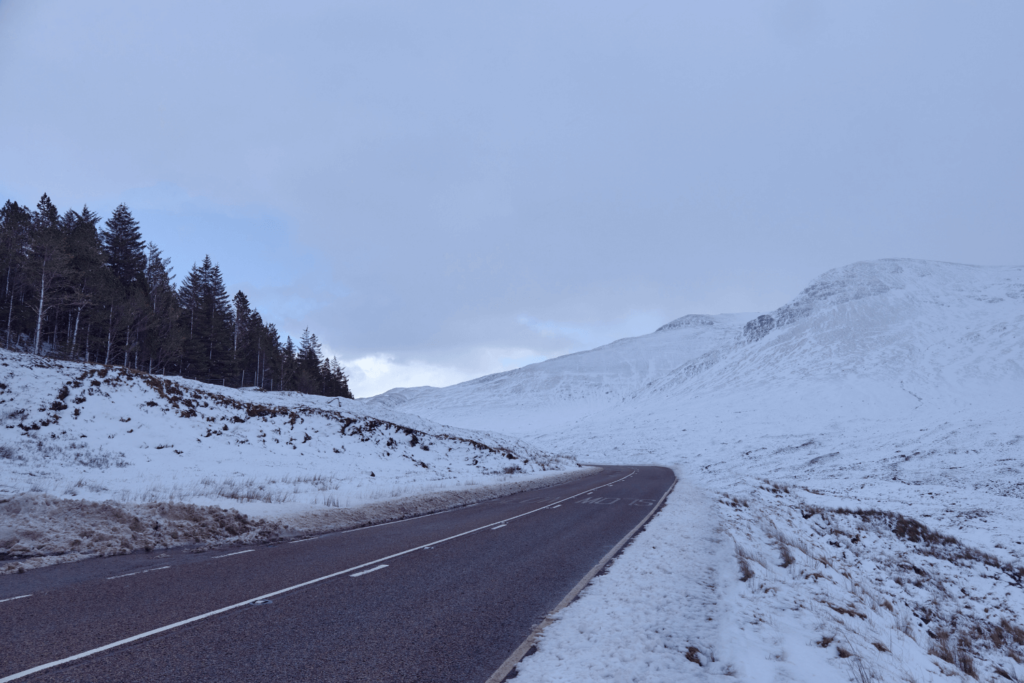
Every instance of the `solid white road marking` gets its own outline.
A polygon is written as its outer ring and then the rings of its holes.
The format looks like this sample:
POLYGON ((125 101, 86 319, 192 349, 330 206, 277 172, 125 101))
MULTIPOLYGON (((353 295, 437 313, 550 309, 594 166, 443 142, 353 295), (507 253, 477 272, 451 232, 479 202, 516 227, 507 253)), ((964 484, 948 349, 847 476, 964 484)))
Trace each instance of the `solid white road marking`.
POLYGON ((369 569, 349 575, 353 578, 362 576, 369 573, 377 571, 384 568, 388 566, 387 564, 383 564, 369 569))
POLYGON ((4 599, 0 599, 0 603, 31 597, 31 593, 27 595, 22 595, 4 599))
POLYGON ((507 524, 503 523, 501 524, 500 524, 491 528, 491 530, 497 530, 503 528, 507 526, 507 524))
POLYGON ((561 504, 557 505, 556 505, 551 509, 555 509, 562 506, 561 505, 561 504))
MULTIPOLYGON (((242 607, 251 605, 254 601, 267 599, 347 574, 372 565, 462 537, 492 527, 494 523, 483 526, 453 535, 443 539, 422 545, 330 574, 249 599, 139 634, 71 656, 36 666, 0 679, 0 683, 7 683, 41 671, 71 662, 161 633, 242 607)), ((500 521, 506 523, 532 514, 547 508, 544 506, 500 521)), ((567 497, 557 502, 562 503, 602 487, 596 488, 567 497)), ((632 474, 615 481, 623 481, 632 474)))
POLYGON ((289 542, 291 544, 299 543, 318 539, 320 537, 313 537, 309 538, 301 539, 289 542))
POLYGON ((214 557, 213 559, 220 559, 226 557, 253 552, 255 552, 255 549, 248 549, 250 550, 245 550, 214 557))

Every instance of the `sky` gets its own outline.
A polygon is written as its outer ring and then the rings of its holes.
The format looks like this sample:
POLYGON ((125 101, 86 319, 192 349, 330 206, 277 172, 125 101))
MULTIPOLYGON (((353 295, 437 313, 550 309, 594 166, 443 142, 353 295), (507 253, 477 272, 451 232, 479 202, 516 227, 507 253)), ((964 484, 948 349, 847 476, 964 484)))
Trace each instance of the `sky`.
POLYGON ((172 262, 179 277, 207 254, 221 266, 230 292, 243 290, 265 318, 295 338, 308 326, 347 367, 356 396, 369 396, 397 386, 441 386, 648 332, 683 314, 773 310, 829 269, 864 259, 908 257, 987 265, 1024 264, 1024 40, 1024 4, 1017 2, 888 1, 546 2, 191 2, 160 3, 0 0, 0 197, 33 206, 45 191, 61 211, 86 205, 105 216, 123 201, 172 262))

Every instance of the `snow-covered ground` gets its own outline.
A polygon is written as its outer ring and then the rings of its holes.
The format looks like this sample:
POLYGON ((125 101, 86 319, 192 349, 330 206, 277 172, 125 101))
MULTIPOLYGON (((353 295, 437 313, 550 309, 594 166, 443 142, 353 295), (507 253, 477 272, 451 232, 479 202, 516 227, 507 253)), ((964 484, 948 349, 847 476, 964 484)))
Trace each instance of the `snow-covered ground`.
POLYGON ((755 314, 732 314, 728 315, 687 315, 665 325, 654 333, 636 338, 627 338, 593 350, 571 354, 511 371, 488 376, 443 389, 430 387, 400 388, 361 401, 371 406, 389 407, 468 428, 510 433, 540 434, 549 429, 561 430, 569 422, 601 410, 620 406, 627 397, 685 363, 730 341, 755 314))
POLYGON ((544 633, 537 652, 520 665, 520 681, 665 681, 726 675, 753 681, 889 680, 927 681, 976 676, 984 680, 1024 677, 1024 500, 1024 421, 1024 268, 971 266, 908 260, 885 260, 855 264, 826 273, 789 303, 765 316, 691 318, 719 325, 685 324, 590 351, 445 389, 396 390, 365 403, 392 405, 443 423, 502 431, 554 452, 575 454, 586 462, 670 464, 682 480, 661 513, 613 565, 544 633))
POLYGON ((276 392, 231 389, 88 364, 50 361, 26 354, 0 351, 0 572, 85 556, 128 551, 146 546, 221 540, 257 540, 287 529, 325 530, 431 511, 547 483, 583 472, 572 459, 550 454, 514 437, 442 426, 380 406, 368 406, 355 401, 276 392), (225 516, 222 507, 242 513, 225 516))

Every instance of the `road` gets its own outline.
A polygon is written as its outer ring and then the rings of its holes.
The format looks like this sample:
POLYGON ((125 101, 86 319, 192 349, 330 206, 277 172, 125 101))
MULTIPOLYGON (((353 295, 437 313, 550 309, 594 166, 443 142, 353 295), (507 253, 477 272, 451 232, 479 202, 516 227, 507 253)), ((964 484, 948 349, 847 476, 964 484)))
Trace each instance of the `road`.
POLYGON ((0 681, 392 681, 485 682, 533 629, 616 544, 643 520, 674 482, 672 471, 657 467, 605 467, 600 473, 569 483, 510 496, 443 513, 304 540, 194 554, 182 550, 90 560, 0 577, 0 681))

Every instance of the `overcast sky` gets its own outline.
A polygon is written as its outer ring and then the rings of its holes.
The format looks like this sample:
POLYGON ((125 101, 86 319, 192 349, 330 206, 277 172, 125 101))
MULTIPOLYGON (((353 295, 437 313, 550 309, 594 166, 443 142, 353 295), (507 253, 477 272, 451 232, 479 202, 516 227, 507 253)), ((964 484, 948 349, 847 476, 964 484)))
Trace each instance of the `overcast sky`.
POLYGON ((770 310, 785 303, 821 272, 853 261, 898 256, 983 264, 1024 264, 1024 2, 815 2, 512 2, 133 2, 0 0, 0 196, 33 206, 46 191, 61 210, 88 205, 105 216, 123 201, 182 274, 207 253, 222 266, 231 293, 242 288, 266 318, 294 337, 308 325, 349 368, 357 397, 397 386, 443 385, 643 333, 683 314, 770 310))

